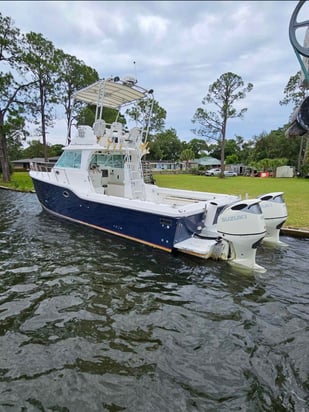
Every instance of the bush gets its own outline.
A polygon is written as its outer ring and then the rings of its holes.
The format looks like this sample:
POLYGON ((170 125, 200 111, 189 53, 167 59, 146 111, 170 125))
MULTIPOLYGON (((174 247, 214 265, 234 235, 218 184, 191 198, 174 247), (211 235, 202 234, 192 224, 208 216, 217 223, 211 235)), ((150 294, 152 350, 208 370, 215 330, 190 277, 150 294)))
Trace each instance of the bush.
POLYGON ((192 169, 188 169, 188 173, 195 175, 199 175, 204 174, 204 171, 199 168, 190 168, 192 169))

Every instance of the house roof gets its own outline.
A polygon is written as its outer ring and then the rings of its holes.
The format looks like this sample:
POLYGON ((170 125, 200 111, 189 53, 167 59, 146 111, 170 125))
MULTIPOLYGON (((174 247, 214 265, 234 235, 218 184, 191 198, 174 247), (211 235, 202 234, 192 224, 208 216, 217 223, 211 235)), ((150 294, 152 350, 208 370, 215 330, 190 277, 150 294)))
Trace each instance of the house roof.
POLYGON ((206 156, 195 160, 195 164, 196 163, 203 166, 211 166, 220 165, 221 163, 218 159, 208 156, 206 156))
MULTIPOLYGON (((21 164, 35 162, 45 162, 45 159, 43 158, 26 158, 24 159, 20 159, 12 161, 10 162, 16 164, 21 164)), ((52 162, 57 161, 59 157, 50 157, 49 156, 48 161, 52 162)))

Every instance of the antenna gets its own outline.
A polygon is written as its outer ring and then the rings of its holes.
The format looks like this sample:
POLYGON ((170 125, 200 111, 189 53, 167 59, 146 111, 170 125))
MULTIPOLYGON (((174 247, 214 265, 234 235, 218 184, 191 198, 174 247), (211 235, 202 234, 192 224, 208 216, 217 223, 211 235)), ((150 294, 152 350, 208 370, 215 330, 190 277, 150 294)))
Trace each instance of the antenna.
POLYGON ((136 71, 136 61, 133 61, 134 69, 134 77, 137 78, 136 71))

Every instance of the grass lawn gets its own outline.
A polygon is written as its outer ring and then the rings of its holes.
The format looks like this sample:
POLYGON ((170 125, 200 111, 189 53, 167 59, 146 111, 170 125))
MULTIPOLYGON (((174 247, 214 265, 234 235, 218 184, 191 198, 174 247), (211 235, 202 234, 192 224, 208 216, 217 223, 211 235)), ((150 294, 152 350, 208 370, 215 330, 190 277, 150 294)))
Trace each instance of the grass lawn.
POLYGON ((2 181, 2 177, 0 174, 0 186, 6 187, 17 190, 24 191, 33 191, 34 189, 33 184, 28 172, 16 172, 11 175, 11 179, 10 183, 5 183, 2 181))
POLYGON ((288 219, 284 226, 288 227, 303 228, 309 230, 309 179, 289 178, 268 178, 246 177, 241 176, 224 178, 191 175, 187 174, 158 174, 154 176, 157 185, 163 187, 178 188, 201 191, 240 195, 245 198, 247 193, 250 199, 269 192, 284 192, 284 198, 287 205, 288 213, 288 219))
MULTIPOLYGON (((285 227, 304 228, 309 230, 309 179, 289 178, 273 178, 235 177, 230 177, 222 179, 218 177, 197 176, 188 174, 158 174, 154 176, 157 185, 162 187, 179 188, 190 190, 205 191, 220 193, 240 195, 245 198, 247 193, 250 199, 268 192, 284 192, 284 196, 287 206, 289 215, 285 227)), ((33 191, 33 185, 30 177, 27 172, 17 172, 12 175, 10 184, 4 184, 0 178, 0 186, 4 186, 23 191, 33 191)))

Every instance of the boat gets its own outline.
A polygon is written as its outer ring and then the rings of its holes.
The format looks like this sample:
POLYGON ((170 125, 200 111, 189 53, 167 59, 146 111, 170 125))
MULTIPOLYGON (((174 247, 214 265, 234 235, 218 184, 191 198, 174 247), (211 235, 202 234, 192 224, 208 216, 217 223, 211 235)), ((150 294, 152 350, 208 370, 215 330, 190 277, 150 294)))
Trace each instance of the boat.
POLYGON ((70 143, 65 146, 61 156, 52 168, 47 168, 43 165, 32 163, 30 173, 38 199, 44 210, 55 216, 167 252, 179 252, 205 259, 223 260, 240 267, 251 270, 264 271, 263 267, 256 263, 256 250, 263 241, 274 244, 280 244, 279 233, 281 227, 287 219, 287 211, 282 192, 269 193, 253 199, 233 195, 159 187, 155 183, 145 183, 142 158, 148 153, 148 141, 154 98, 154 91, 139 86, 136 79, 132 77, 121 79, 114 77, 100 80, 74 93, 74 100, 96 106, 94 126, 79 125, 76 134, 70 143), (139 104, 143 105, 143 119, 133 123, 123 121, 127 109, 139 104), (117 113, 110 124, 103 119, 106 108, 113 109, 117 113))

